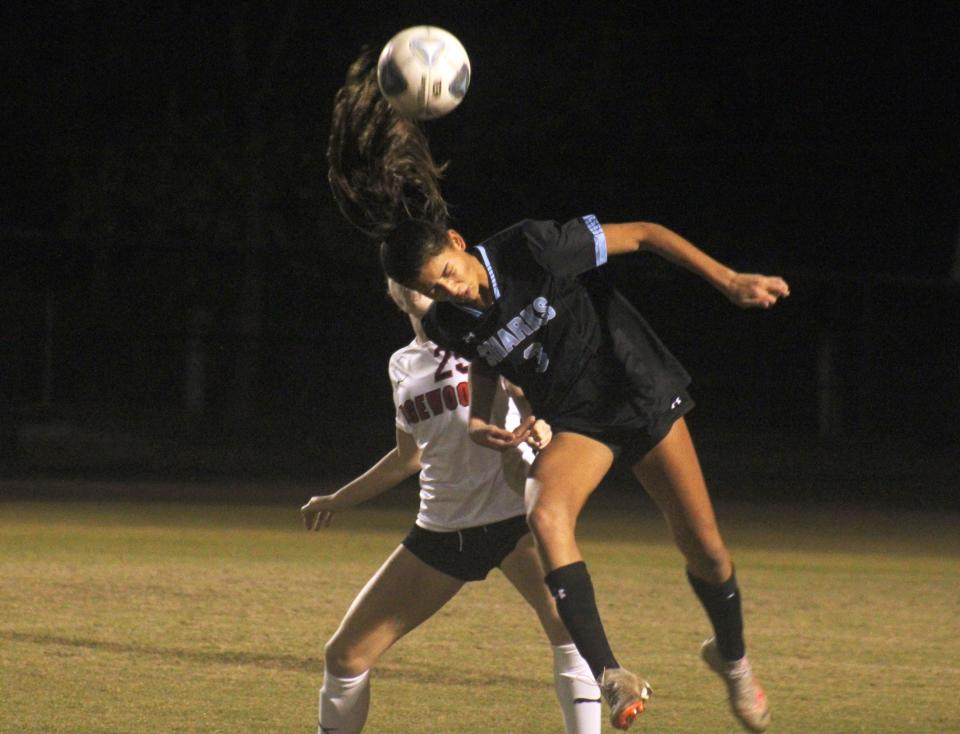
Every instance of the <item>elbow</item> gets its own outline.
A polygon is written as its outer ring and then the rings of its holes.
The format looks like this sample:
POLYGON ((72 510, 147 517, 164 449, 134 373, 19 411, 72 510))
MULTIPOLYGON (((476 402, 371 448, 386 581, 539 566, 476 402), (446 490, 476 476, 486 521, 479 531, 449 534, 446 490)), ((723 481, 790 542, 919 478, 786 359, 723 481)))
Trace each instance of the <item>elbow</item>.
POLYGON ((657 241, 657 232, 660 226, 653 223, 647 222, 636 222, 634 226, 634 235, 633 240, 635 247, 634 251, 640 251, 646 249, 651 249, 657 241))

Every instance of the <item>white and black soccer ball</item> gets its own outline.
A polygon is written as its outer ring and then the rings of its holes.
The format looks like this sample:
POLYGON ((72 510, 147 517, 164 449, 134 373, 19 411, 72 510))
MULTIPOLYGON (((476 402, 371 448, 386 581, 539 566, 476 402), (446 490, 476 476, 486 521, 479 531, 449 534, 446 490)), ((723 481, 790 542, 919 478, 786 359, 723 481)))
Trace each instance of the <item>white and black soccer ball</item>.
POLYGON ((423 120, 436 118, 451 112, 463 99, 469 87, 471 74, 470 62, 465 48, 453 34, 439 27, 423 25, 408 28, 398 33, 384 46, 378 61, 378 81, 381 91, 394 108, 402 115, 423 120))

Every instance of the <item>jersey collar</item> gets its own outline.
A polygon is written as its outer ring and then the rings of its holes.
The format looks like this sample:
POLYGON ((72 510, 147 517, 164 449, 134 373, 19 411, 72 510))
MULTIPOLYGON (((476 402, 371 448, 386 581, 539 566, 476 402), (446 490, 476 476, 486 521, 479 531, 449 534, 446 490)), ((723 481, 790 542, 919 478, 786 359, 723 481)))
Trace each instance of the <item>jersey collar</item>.
POLYGON ((480 256, 489 278, 491 287, 494 297, 494 302, 500 299, 501 293, 497 279, 484 245, 478 245, 473 248, 480 256))

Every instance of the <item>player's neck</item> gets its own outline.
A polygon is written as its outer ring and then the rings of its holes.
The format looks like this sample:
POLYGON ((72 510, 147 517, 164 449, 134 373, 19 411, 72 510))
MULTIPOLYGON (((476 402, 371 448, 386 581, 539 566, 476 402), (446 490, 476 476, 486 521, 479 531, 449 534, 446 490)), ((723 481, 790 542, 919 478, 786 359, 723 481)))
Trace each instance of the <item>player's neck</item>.
POLYGON ((409 319, 414 332, 415 333, 416 341, 421 344, 430 341, 422 325, 422 320, 412 314, 408 314, 409 319))

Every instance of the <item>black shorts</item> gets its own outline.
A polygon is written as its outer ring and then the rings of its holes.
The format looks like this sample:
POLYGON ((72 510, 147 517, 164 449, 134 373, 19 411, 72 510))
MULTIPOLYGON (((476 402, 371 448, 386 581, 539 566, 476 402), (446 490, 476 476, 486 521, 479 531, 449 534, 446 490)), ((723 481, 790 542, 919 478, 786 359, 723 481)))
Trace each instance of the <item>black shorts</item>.
POLYGON ((513 551, 520 539, 529 532, 525 516, 521 515, 486 525, 467 528, 458 531, 446 532, 430 531, 415 525, 401 543, 418 558, 435 569, 464 582, 483 580, 494 567, 499 567, 505 557, 513 551))
POLYGON ((651 416, 646 416, 642 427, 627 426, 623 427, 586 427, 577 425, 565 428, 561 420, 558 426, 553 426, 553 432, 569 431, 583 435, 605 444, 613 452, 615 460, 633 466, 639 461, 669 433, 674 423, 693 408, 695 403, 686 391, 680 391, 671 401, 672 408, 651 416))

